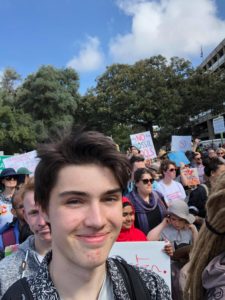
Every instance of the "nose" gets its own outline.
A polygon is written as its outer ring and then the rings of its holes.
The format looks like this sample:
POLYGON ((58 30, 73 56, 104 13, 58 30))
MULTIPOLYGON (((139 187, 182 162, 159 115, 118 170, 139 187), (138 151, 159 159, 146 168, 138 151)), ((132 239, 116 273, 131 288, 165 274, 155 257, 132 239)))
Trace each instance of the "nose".
POLYGON ((104 227, 106 223, 106 217, 103 208, 101 207, 101 203, 92 203, 87 209, 87 210, 84 217, 84 222, 87 227, 91 227, 95 229, 100 229, 104 227))
POLYGON ((39 213, 38 220, 38 226, 42 227, 46 225, 46 222, 41 213, 39 213))

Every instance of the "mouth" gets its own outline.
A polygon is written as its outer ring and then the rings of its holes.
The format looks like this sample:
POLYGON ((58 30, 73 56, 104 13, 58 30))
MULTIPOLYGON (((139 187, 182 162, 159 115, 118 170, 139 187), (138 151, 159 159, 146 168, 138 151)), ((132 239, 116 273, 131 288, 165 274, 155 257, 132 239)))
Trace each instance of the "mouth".
POLYGON ((44 229, 38 230, 38 233, 41 234, 46 234, 50 233, 50 232, 49 228, 44 229))
POLYGON ((76 235, 77 238, 81 241, 88 244, 103 244, 107 238, 109 233, 101 233, 97 234, 92 234, 88 235, 90 234, 85 235, 87 234, 81 235, 76 235))

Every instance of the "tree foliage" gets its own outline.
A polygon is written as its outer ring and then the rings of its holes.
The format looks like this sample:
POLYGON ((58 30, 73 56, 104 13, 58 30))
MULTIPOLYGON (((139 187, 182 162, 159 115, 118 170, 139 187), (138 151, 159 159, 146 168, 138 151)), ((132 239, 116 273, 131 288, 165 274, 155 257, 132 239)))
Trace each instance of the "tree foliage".
POLYGON ((37 72, 28 76, 18 90, 17 100, 17 104, 19 108, 23 109, 25 113, 30 113, 33 119, 43 122, 46 130, 47 134, 53 135, 59 130, 69 128, 73 122, 73 114, 77 107, 77 102, 79 98, 78 89, 78 75, 73 69, 57 69, 51 66, 42 66, 37 72))

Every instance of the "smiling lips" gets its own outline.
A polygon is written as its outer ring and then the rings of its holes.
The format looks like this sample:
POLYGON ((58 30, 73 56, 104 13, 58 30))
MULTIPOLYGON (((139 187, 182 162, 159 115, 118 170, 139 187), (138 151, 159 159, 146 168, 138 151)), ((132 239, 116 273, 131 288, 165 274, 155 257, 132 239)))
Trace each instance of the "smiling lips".
POLYGON ((107 238, 109 233, 101 233, 101 234, 85 235, 76 235, 77 238, 83 242, 87 243, 88 244, 100 244, 104 243, 107 238))

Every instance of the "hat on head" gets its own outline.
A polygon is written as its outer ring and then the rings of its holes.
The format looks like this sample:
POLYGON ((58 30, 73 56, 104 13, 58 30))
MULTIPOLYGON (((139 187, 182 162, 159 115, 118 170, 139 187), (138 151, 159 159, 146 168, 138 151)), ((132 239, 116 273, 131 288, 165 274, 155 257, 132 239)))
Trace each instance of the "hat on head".
POLYGON ((158 172, 159 171, 159 167, 161 167, 156 163, 152 163, 154 164, 151 164, 148 168, 153 171, 158 172))
POLYGON ((160 148, 158 155, 159 158, 161 158, 165 156, 166 154, 167 156, 167 152, 165 150, 161 149, 160 148))
POLYGON ((4 169, 3 169, 0 175, 0 179, 4 179, 5 177, 12 176, 18 177, 18 175, 14 169, 12 168, 6 168, 4 169))
POLYGON ((29 175, 33 173, 31 172, 27 169, 28 168, 23 167, 22 167, 18 169, 17 172, 18 175, 29 175))
POLYGON ((167 210, 167 213, 170 214, 176 215, 178 217, 182 219, 184 219, 190 224, 194 223, 195 219, 194 215, 190 214, 189 211, 188 205, 182 200, 173 200, 167 210))

